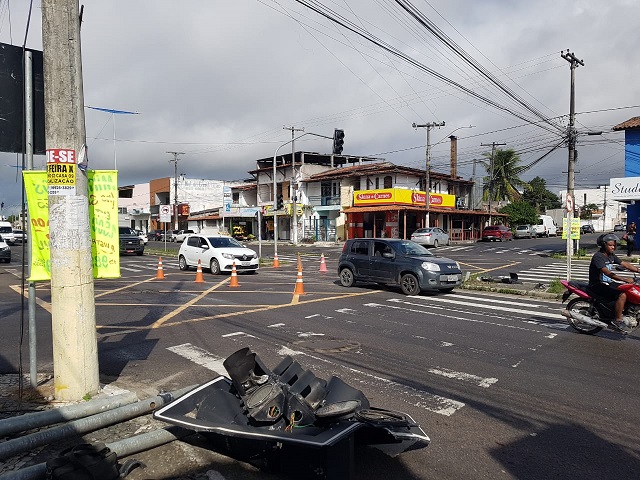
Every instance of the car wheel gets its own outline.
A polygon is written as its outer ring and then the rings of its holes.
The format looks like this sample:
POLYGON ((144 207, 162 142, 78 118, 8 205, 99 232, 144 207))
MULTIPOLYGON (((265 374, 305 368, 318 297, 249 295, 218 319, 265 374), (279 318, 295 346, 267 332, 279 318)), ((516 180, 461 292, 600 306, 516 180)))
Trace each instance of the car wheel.
POLYGON ((140 252, 136 252, 137 257, 138 256, 142 256, 144 253, 144 251, 138 251, 140 252))
POLYGON ((210 267, 211 273, 212 275, 216 275, 220 274, 220 266, 218 261, 214 258, 213 258, 210 263, 210 267))
POLYGON ((450 244, 450 239, 447 239, 446 245, 449 246, 450 244))
POLYGON ((185 271, 189 270, 189 266, 187 263, 186 258, 182 255, 180 255, 179 258, 179 268, 181 271, 185 271))
POLYGON ((400 286, 403 293, 407 295, 416 295, 420 293, 420 287, 416 276, 411 273, 407 273, 402 276, 400 280, 400 286))
POLYGON ((355 278, 353 273, 351 269, 346 267, 340 270, 339 276, 341 285, 345 287, 352 287, 355 283, 355 278))
POLYGON ((434 240, 433 246, 435 247, 433 248, 437 248, 438 246, 438 240, 434 240))

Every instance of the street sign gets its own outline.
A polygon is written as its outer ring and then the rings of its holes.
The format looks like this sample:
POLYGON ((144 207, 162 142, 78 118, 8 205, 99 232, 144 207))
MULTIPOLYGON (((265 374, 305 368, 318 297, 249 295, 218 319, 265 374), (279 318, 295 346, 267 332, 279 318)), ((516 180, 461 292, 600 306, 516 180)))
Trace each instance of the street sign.
POLYGON ((159 221, 165 223, 170 222, 171 220, 171 206, 169 205, 160 205, 159 210, 159 221))
POLYGON ((566 198, 566 208, 567 212, 573 212, 574 208, 574 204, 573 197, 571 194, 567 193, 566 198))

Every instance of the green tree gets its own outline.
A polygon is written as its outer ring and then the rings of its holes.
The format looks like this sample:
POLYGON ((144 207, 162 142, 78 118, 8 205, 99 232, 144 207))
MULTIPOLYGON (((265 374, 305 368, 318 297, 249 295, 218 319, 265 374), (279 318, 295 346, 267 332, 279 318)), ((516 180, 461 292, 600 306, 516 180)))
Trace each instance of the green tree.
POLYGON ((505 200, 514 201, 519 200, 521 196, 520 191, 527 187, 527 183, 520 179, 519 177, 528 167, 519 165, 520 159, 513 149, 509 149, 505 150, 497 149, 491 162, 491 152, 483 154, 488 160, 481 162, 489 175, 485 179, 483 190, 483 200, 486 201, 490 200, 495 201, 505 200))
POLYGON ((598 210, 599 208, 597 204, 591 203, 580 208, 580 218, 583 219, 592 219, 593 217, 593 212, 598 210))
POLYGON ((512 227, 517 225, 528 224, 537 224, 539 212, 531 203, 523 200, 519 200, 508 204, 497 211, 508 215, 508 222, 512 227))
POLYGON ((532 204, 542 213, 548 209, 562 208, 562 204, 559 197, 546 188, 546 181, 537 175, 533 180, 530 181, 527 188, 523 194, 522 199, 532 204))

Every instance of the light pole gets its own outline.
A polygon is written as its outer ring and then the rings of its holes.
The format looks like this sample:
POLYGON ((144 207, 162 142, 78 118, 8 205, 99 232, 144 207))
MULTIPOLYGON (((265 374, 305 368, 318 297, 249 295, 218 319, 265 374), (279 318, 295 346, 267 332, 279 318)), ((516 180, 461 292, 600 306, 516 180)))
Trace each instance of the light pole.
MULTIPOLYGON (((277 147, 274 153, 272 166, 273 170, 272 174, 273 186, 272 198, 273 202, 274 230, 274 258, 277 257, 277 209, 276 211, 277 203, 276 197, 277 195, 276 164, 277 154, 279 149, 287 145, 304 136, 309 135, 317 136, 322 138, 333 139, 333 137, 308 132, 300 135, 294 138, 289 141, 282 144, 277 147)), ((292 168, 293 166, 293 157, 292 155, 292 168)))

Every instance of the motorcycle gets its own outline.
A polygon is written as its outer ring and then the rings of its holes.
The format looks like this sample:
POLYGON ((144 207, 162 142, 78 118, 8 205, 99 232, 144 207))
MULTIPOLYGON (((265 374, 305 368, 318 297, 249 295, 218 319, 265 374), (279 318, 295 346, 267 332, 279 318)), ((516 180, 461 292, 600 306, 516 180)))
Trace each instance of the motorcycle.
POLYGON ((560 283, 567 289, 562 296, 562 304, 572 295, 578 296, 568 302, 566 309, 561 312, 567 319, 570 325, 580 333, 593 335, 604 328, 608 328, 623 334, 627 334, 637 328, 640 317, 640 278, 634 276, 634 284, 620 284, 618 289, 626 293, 626 302, 623 313, 629 330, 622 330, 611 322, 615 317, 615 301, 605 300, 593 294, 590 290, 587 282, 561 280, 560 283))

